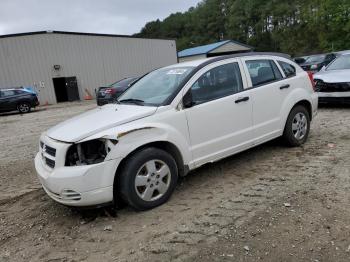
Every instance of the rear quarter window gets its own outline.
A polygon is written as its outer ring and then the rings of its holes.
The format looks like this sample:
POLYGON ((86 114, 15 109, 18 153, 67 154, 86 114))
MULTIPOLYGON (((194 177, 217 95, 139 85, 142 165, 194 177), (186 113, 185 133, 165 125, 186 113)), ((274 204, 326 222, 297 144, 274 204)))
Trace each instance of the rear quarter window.
POLYGON ((292 65, 286 62, 280 61, 278 61, 278 62, 282 69, 284 73, 287 78, 292 77, 296 75, 296 68, 292 65))

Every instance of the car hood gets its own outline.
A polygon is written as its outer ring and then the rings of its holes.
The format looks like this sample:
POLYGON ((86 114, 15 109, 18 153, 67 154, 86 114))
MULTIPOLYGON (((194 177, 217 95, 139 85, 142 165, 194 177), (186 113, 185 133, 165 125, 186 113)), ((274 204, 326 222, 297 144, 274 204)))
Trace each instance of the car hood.
POLYGON ((325 82, 330 83, 339 83, 350 82, 350 70, 348 69, 344 70, 337 70, 323 71, 319 72, 316 74, 314 76, 315 79, 319 79, 325 82))
POLYGON ((63 122, 53 127, 46 132, 47 136, 53 139, 65 142, 77 142, 98 132, 133 121, 139 119, 149 116, 155 113, 157 109, 156 107, 129 105, 109 104, 86 112, 63 122))

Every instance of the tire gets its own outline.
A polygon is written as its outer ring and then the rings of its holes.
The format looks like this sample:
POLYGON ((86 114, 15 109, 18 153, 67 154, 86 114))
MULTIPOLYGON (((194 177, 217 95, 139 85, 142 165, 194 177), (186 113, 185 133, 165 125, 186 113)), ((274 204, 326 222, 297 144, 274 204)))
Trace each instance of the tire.
POLYGON ((138 151, 127 159, 117 180, 120 184, 116 186, 119 194, 125 202, 135 209, 140 211, 154 208, 166 202, 173 192, 176 186, 178 177, 178 169, 175 160, 170 154, 163 150, 150 147, 138 151))
POLYGON ((31 111, 31 107, 30 103, 24 102, 22 102, 18 104, 17 108, 19 112, 23 114, 25 113, 29 113, 31 111))
POLYGON ((305 143, 308 137, 310 129, 310 117, 309 113, 305 107, 301 105, 298 105, 293 108, 289 114, 285 127, 283 135, 283 137, 285 141, 288 145, 293 147, 298 146, 299 146, 305 143))

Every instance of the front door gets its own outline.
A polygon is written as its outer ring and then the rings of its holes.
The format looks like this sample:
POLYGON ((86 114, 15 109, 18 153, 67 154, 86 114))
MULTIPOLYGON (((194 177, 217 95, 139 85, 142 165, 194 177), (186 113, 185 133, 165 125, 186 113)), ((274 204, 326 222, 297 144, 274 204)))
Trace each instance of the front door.
POLYGON ((185 109, 189 130, 192 155, 196 166, 201 165, 209 161, 213 161, 242 150, 248 147, 252 144, 252 107, 250 90, 245 90, 241 75, 242 67, 236 59, 228 63, 227 61, 212 65, 198 78, 188 91, 191 92, 193 104, 190 108, 185 109))

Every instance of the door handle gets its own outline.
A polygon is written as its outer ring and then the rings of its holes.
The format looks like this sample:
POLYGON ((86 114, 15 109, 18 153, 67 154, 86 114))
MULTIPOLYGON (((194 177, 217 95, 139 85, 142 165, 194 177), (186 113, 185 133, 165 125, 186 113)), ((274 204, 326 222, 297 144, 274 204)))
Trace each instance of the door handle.
POLYGON ((286 85, 284 85, 280 87, 281 91, 283 89, 286 89, 290 87, 290 85, 288 84, 286 85))
POLYGON ((237 98, 239 99, 235 100, 235 104, 236 103, 244 102, 249 100, 249 97, 243 97, 241 98, 237 98))

